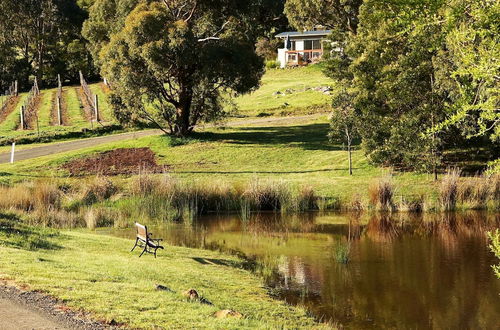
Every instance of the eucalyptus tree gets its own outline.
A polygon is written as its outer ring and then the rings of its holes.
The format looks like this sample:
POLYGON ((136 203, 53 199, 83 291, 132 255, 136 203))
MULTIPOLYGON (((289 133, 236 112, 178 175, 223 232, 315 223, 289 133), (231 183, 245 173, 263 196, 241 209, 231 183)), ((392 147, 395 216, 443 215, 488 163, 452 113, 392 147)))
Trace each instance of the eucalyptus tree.
POLYGON ((301 30, 311 29, 319 25, 331 29, 338 29, 344 31, 349 31, 354 33, 357 29, 358 21, 359 8, 364 0, 286 0, 285 12, 291 25, 301 30))
POLYGON ((3 43, 2 49, 10 53, 5 55, 13 58, 13 67, 9 73, 12 79, 18 79, 21 85, 27 86, 29 75, 36 75, 42 83, 56 77, 58 73, 65 75, 68 64, 81 57, 85 54, 85 47, 81 48, 84 52, 68 56, 68 46, 81 39, 80 31, 85 17, 84 11, 78 6, 75 0, 1 0, 0 5, 0 43, 3 43))
POLYGON ((263 72, 263 62, 255 53, 254 47, 255 23, 253 19, 257 17, 258 1, 239 2, 228 0, 175 0, 153 1, 119 0, 97 0, 91 9, 89 19, 84 26, 84 34, 89 41, 94 58, 100 67, 102 75, 108 79, 113 87, 115 112, 120 119, 140 118, 154 123, 166 132, 181 136, 189 135, 199 122, 216 120, 225 114, 223 103, 229 96, 248 92, 258 86, 263 72))

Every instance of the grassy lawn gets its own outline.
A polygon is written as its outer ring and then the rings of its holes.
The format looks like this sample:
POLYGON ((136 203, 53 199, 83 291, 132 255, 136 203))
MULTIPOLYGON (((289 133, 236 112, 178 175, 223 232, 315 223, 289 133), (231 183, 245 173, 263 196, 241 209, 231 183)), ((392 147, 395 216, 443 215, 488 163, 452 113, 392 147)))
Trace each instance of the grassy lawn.
MULTIPOLYGON (((311 185, 319 195, 327 197, 333 196, 349 199, 357 194, 366 198, 368 187, 374 178, 387 176, 390 170, 371 166, 361 150, 356 150, 353 155, 354 177, 349 177, 347 169, 347 153, 338 145, 331 145, 327 139, 328 124, 326 118, 283 126, 255 126, 221 129, 210 129, 197 133, 191 139, 178 141, 165 136, 148 137, 103 145, 67 153, 38 158, 36 162, 28 160, 12 164, 0 165, 1 181, 17 181, 37 177, 67 177, 67 173, 59 168, 61 164, 76 157, 82 157, 99 152, 120 148, 149 147, 157 154, 157 159, 160 164, 168 165, 169 171, 173 176, 190 181, 228 182, 238 184, 246 183, 254 179, 284 180, 297 185, 311 185)), ((432 185, 432 178, 427 175, 412 173, 394 174, 398 189, 397 194, 427 192, 432 185)))
POLYGON ((261 86, 255 92, 239 97, 235 101, 242 115, 251 116, 255 116, 287 114, 296 114, 314 112, 327 109, 331 101, 331 97, 315 90, 305 90, 309 88, 328 86, 334 87, 335 82, 324 75, 321 71, 321 67, 317 65, 291 69, 272 69, 267 71, 263 77, 261 86), (288 90, 293 90, 292 94, 280 95, 272 95, 277 92, 285 93, 288 90))
POLYGON ((12 280, 33 290, 40 290, 63 300, 69 307, 90 312, 98 319, 123 323, 134 328, 211 328, 215 329, 258 328, 308 328, 320 326, 312 321, 302 309, 289 306, 269 297, 259 278, 244 270, 242 261, 235 257, 209 251, 169 246, 155 259, 149 255, 138 258, 139 252, 129 253, 133 241, 84 232, 70 231, 59 233, 54 231, 29 227, 19 224, 15 219, 7 220, 0 217, 0 278, 12 280), (214 305, 202 304, 196 301, 190 301, 181 294, 192 287, 202 296, 214 305), (243 314, 243 318, 233 318, 217 319, 211 315, 222 309, 232 309, 243 314), (169 287, 172 291, 155 291, 157 283, 169 287))

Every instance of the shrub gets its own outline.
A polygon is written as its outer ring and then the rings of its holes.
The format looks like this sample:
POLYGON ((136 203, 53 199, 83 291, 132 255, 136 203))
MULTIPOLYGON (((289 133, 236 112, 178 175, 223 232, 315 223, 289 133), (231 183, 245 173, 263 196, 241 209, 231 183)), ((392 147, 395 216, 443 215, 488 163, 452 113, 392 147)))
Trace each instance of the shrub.
POLYGON ((275 60, 269 60, 265 62, 266 68, 267 69, 276 69, 281 67, 281 65, 279 61, 275 60))

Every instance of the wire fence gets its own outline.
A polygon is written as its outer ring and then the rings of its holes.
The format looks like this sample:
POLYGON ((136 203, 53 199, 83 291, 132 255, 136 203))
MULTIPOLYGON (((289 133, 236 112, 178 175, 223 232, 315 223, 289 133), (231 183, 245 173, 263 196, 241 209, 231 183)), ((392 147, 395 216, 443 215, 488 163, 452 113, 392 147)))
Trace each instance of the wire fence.
POLYGON ((38 128, 38 115, 36 107, 37 103, 37 99, 40 94, 38 83, 36 77, 33 85, 25 100, 20 112, 20 127, 22 130, 30 128, 30 124, 36 120, 38 128))
POLYGON ((88 105, 89 105, 91 112, 91 116, 92 120, 96 120, 94 121, 100 122, 99 109, 98 103, 97 96, 93 94, 88 85, 81 71, 79 72, 80 76, 80 83, 88 105))

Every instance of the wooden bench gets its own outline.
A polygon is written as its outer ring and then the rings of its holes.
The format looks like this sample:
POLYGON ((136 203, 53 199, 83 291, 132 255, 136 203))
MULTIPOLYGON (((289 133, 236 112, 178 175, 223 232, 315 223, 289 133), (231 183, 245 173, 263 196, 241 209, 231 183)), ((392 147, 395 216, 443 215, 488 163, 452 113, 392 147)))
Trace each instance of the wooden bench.
POLYGON ((148 233, 147 227, 135 222, 135 226, 137 230, 136 241, 134 246, 131 251, 132 252, 138 246, 144 248, 139 257, 141 257, 145 252, 150 253, 154 255, 156 259, 156 254, 158 249, 163 249, 165 248, 159 244, 162 239, 155 239, 151 238, 152 233, 148 233))

